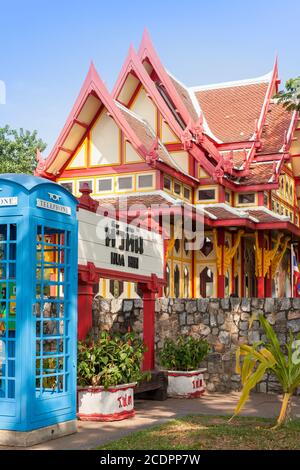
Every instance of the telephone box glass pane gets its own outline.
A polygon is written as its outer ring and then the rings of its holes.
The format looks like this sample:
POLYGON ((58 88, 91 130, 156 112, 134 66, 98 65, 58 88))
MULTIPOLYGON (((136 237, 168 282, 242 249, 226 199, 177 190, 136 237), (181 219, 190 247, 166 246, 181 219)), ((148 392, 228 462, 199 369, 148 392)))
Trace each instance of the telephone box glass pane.
POLYGON ((1 224, 0 227, 0 398, 15 399, 15 374, 16 366, 15 362, 16 318, 17 309, 16 290, 16 251, 17 229, 16 224, 1 224))
POLYGON ((55 229, 41 225, 37 227, 36 246, 36 302, 34 308, 36 320, 36 396, 40 398, 66 392, 67 377, 69 372, 67 365, 68 353, 66 348, 68 337, 66 312, 68 311, 65 296, 68 287, 70 270, 68 253, 70 236, 68 231, 55 229))

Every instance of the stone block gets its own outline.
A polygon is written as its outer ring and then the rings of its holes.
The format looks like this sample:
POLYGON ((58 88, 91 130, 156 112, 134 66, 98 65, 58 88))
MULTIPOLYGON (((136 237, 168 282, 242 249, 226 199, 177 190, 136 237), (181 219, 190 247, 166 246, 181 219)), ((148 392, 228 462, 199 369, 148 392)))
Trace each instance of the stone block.
MULTIPOLYGON (((137 308, 143 308, 143 300, 141 299, 134 299, 134 307, 137 308)), ((164 300, 169 300, 167 299, 161 299, 164 300)), ((156 304, 158 303, 156 300, 156 304)))
POLYGON ((243 313, 244 312, 250 312, 251 310, 251 299, 249 298, 243 298, 241 302, 241 307, 240 307, 243 313))
POLYGON ((225 331, 221 331, 219 335, 219 339, 220 343, 222 343, 226 345, 228 345, 230 342, 230 335, 229 333, 225 331))
POLYGON ((240 319, 246 321, 244 320, 249 320, 250 318, 250 313, 244 312, 244 310, 241 314, 240 319))
POLYGON ((195 313, 197 310, 197 301, 195 300, 187 300, 186 303, 186 312, 189 313, 195 313))
POLYGON ((293 308, 297 310, 297 309, 300 310, 300 298, 293 298, 292 302, 293 306, 293 308))
POLYGON ((265 300, 265 304, 264 309, 266 313, 270 312, 268 313, 274 312, 275 308, 275 303, 273 298, 266 298, 265 300))
POLYGON ((234 312, 238 312, 240 308, 240 300, 241 299, 237 298, 232 297, 234 298, 230 298, 231 310, 234 312))
POLYGON ((244 331, 248 330, 249 324, 249 322, 247 321, 240 321, 239 326, 239 330, 244 331))
POLYGON ((217 315, 215 313, 211 313, 210 316, 210 326, 212 327, 216 327, 217 325, 217 315))
POLYGON ((209 299, 198 299, 197 302, 197 308, 199 312, 204 313, 206 312, 208 307, 209 301, 209 299))
POLYGON ((131 300, 124 300, 123 303, 123 312, 131 312, 133 309, 133 301, 131 300))
POLYGON ((297 333, 300 332, 300 320, 291 320, 287 322, 288 329, 289 328, 293 333, 297 333))
POLYGON ((278 298, 280 299, 276 299, 277 303, 277 306, 278 310, 289 310, 291 307, 291 299, 289 298, 278 298))
POLYGON ((275 316, 275 320, 276 324, 278 322, 285 322, 286 320, 286 312, 284 311, 279 311, 273 316, 275 316))
POLYGON ((177 299, 176 298, 175 308, 175 312, 180 313, 180 312, 184 312, 185 310, 185 306, 184 302, 177 299))
POLYGON ((253 310, 254 309, 258 309, 260 310, 264 308, 264 298, 252 298, 251 300, 252 312, 253 310))
POLYGON ((223 298, 225 299, 221 299, 220 305, 221 303, 221 308, 224 310, 228 310, 230 307, 230 299, 228 298, 223 298))
POLYGON ((211 301, 208 306, 208 312, 211 314, 209 315, 216 314, 219 312, 219 302, 217 301, 211 301))
POLYGON ((300 310, 294 310, 296 311, 292 311, 288 312, 288 320, 300 319, 300 310))

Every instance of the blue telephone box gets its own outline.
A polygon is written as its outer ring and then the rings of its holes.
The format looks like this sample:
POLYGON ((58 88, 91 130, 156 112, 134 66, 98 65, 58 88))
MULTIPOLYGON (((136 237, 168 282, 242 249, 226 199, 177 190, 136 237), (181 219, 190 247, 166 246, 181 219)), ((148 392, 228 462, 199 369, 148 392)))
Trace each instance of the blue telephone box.
POLYGON ((76 419, 77 279, 77 245, 78 241, 76 214, 77 201, 69 192, 59 185, 45 179, 27 175, 5 174, 0 176, 0 430, 7 430, 25 432, 76 419))

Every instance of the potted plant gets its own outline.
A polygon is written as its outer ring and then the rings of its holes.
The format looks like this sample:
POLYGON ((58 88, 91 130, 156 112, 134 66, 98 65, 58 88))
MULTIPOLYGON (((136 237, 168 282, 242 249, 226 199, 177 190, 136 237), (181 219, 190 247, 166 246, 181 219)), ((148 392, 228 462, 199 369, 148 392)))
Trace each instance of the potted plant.
POLYGON ((78 343, 78 416, 81 420, 104 421, 111 421, 120 420, 134 416, 134 396, 133 392, 135 385, 146 376, 141 370, 141 364, 145 350, 142 340, 133 332, 129 332, 124 335, 112 334, 104 330, 96 341, 89 339, 78 343))
POLYGON ((203 373, 207 369, 199 369, 200 362, 208 355, 210 348, 208 342, 205 340, 188 336, 181 336, 175 341, 171 339, 166 339, 162 350, 159 355, 161 365, 167 370, 168 380, 168 396, 182 398, 195 398, 201 396, 204 392, 205 387, 203 373))

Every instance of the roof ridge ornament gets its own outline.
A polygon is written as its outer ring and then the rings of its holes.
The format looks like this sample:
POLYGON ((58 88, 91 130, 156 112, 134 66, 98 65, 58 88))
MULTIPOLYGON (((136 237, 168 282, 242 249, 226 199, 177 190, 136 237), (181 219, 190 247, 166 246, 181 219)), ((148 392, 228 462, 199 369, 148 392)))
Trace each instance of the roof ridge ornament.
POLYGON ((39 172, 43 172, 45 169, 46 164, 45 166, 46 161, 43 157, 39 149, 37 147, 36 152, 36 159, 38 163, 37 162, 37 167, 36 167, 39 172))
POLYGON ((198 144, 202 143, 204 139, 203 132, 204 131, 203 126, 203 113, 201 112, 199 117, 195 123, 192 128, 192 131, 194 135, 196 144, 198 144))
POLYGON ((159 156, 158 154, 159 144, 159 140, 157 136, 156 137, 153 141, 151 146, 148 152, 147 151, 146 161, 147 163, 152 164, 157 161, 159 156))
POLYGON ((192 122, 191 118, 190 118, 186 127, 182 133, 181 134, 181 140, 183 144, 184 150, 188 150, 192 148, 193 144, 192 124, 192 122))

